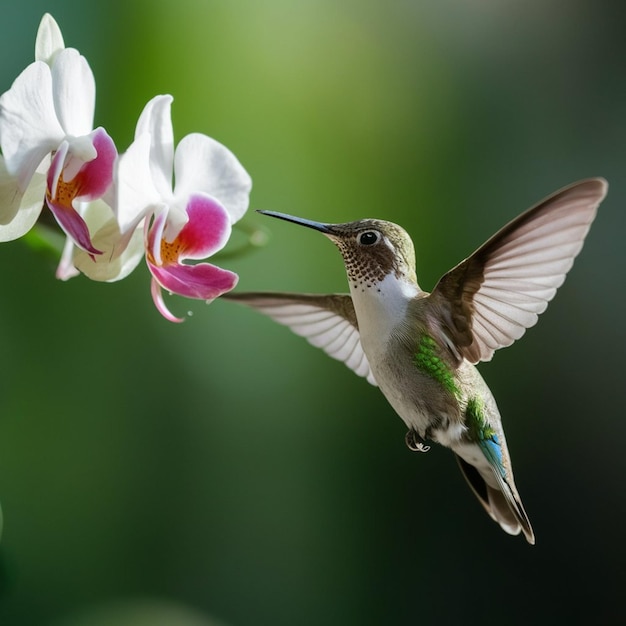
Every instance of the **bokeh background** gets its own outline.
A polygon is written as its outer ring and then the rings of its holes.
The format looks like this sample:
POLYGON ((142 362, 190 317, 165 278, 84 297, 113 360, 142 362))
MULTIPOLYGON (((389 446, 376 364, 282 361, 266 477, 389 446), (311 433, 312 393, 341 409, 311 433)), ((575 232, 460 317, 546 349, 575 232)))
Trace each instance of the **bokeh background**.
MULTIPOLYGON (((54 262, 19 241, 0 245, 0 497, 5 519, 0 551, 0 625, 19 626, 486 624, 623 624, 625 587, 624 308, 626 165, 626 11, 620 4, 575 0, 289 1, 111 0, 79 4, 70 0, 0 1, 0 92, 32 61, 36 29, 44 11, 54 14, 68 44, 88 57, 98 85, 96 123, 105 126, 122 151, 131 141, 138 114, 152 95, 172 93, 176 140, 195 130, 211 135, 233 149, 254 179, 251 208, 273 209, 327 222, 377 217, 402 223, 415 238, 421 287, 427 288, 511 218, 561 186, 588 176, 605 176, 612 185, 582 252, 552 305, 525 338, 480 367, 500 403, 520 491, 537 535, 536 547, 504 534, 484 513, 461 478, 451 453, 438 447, 426 455, 411 454, 404 446, 404 427, 377 390, 282 327, 236 304, 167 300, 176 314, 193 313, 182 325, 169 324, 153 309, 145 267, 118 284, 96 284, 81 276, 64 284, 54 279, 54 262)), ((221 263, 240 274, 240 288, 321 292, 346 290, 343 266, 333 245, 313 232, 249 212, 244 224, 268 233, 267 246, 221 263)))

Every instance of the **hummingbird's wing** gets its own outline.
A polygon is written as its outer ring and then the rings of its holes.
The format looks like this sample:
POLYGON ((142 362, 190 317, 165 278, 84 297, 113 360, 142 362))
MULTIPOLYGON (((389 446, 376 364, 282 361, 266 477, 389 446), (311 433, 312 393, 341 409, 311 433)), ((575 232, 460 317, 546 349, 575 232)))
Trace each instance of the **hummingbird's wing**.
POLYGON ((444 332, 464 357, 473 363, 490 360, 495 350, 509 345, 522 336, 526 329, 534 325, 564 280, 582 246, 600 203, 606 194, 608 186, 604 179, 596 178, 581 181, 564 188, 550 196, 509 223, 466 259, 442 277, 430 296, 430 301, 442 313, 445 327, 444 332))
POLYGON ((260 311, 279 323, 289 327, 295 333, 304 337, 313 345, 322 349, 332 357, 343 362, 358 375, 366 378, 373 385, 377 385, 361 344, 356 315, 351 297, 347 294, 331 294, 327 295, 309 294, 295 294, 272 292, 230 292, 220 297, 241 303, 260 311))

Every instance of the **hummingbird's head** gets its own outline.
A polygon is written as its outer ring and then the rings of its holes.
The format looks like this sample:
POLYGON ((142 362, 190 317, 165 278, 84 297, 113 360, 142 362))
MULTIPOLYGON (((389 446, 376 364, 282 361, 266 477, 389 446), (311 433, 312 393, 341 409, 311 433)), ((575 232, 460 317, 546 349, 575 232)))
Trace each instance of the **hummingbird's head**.
POLYGON ((376 219, 366 219, 340 224, 330 224, 317 222, 272 211, 259 211, 260 213, 302 225, 323 233, 338 247, 342 255, 348 276, 354 287, 361 286, 369 286, 381 282, 389 273, 399 277, 416 283, 414 246, 410 237, 403 228, 393 223, 376 219))

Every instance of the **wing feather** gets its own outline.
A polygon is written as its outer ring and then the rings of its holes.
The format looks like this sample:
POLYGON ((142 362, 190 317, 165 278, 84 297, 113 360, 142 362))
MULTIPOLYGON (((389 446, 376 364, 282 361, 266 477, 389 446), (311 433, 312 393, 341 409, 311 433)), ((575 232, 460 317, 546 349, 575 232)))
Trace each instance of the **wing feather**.
POLYGON ((292 294, 265 292, 243 292, 237 293, 229 292, 221 298, 242 303, 265 314, 277 322, 288 327, 295 333, 305 338, 313 345, 322 349, 330 356, 343 362, 358 375, 366 378, 371 384, 376 385, 369 363, 361 345, 357 322, 351 297, 347 294, 318 295, 314 294, 292 294))
POLYGON ((522 336, 527 328, 533 326, 563 282, 583 244, 599 205, 609 188, 605 180, 597 178, 578 182, 555 193, 508 224, 469 257, 443 276, 431 294, 430 299, 443 313, 447 332, 454 340, 464 357, 473 362, 491 359, 495 350, 509 345, 522 336))

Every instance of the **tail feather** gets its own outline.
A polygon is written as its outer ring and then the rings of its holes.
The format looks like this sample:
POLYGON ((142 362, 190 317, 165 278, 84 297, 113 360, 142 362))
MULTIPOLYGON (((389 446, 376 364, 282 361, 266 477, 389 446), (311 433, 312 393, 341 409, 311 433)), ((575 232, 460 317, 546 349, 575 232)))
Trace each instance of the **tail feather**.
POLYGON ((517 515, 513 513, 502 491, 498 490, 486 485, 487 491, 489 509, 492 517, 495 521, 499 523, 503 530, 509 534, 514 535, 518 535, 522 529, 522 526, 517 515))
POLYGON ((534 545, 535 539, 530 522, 514 486, 510 486, 498 472, 494 472, 499 488, 492 487, 485 482, 478 469, 456 454, 459 466, 470 487, 485 510, 493 520, 497 522, 506 533, 516 535, 522 531, 529 544, 534 545))

